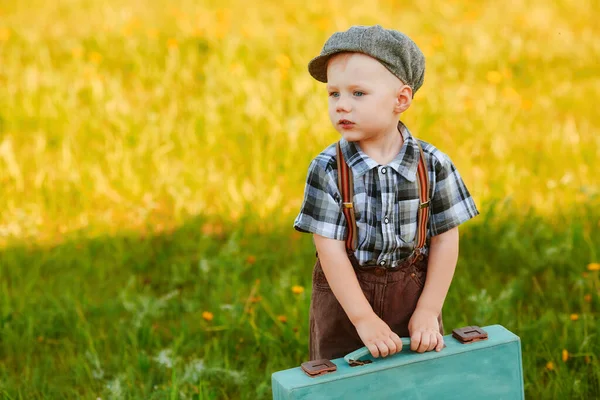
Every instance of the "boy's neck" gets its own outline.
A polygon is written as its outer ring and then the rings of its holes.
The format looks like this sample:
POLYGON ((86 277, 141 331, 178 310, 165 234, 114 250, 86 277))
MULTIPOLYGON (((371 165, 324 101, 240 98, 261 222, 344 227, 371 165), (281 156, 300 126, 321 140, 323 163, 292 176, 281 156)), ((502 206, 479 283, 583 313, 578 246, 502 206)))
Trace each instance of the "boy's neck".
POLYGON ((382 165, 387 165, 397 156, 404 143, 403 135, 399 132, 397 127, 395 126, 394 131, 376 140, 362 141, 355 142, 364 153, 379 164, 382 165))

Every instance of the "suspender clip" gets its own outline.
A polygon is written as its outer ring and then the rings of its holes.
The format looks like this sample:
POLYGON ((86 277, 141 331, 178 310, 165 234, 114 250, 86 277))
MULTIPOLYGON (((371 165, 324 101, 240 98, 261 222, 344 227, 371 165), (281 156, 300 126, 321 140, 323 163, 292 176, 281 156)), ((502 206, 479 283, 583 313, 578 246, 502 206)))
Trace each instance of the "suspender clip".
POLYGON ((419 205, 419 209, 421 209, 429 207, 430 203, 430 200, 426 201, 428 202, 422 203, 419 205))
POLYGON ((344 208, 352 209, 353 207, 353 203, 351 202, 344 202, 343 204, 344 208))

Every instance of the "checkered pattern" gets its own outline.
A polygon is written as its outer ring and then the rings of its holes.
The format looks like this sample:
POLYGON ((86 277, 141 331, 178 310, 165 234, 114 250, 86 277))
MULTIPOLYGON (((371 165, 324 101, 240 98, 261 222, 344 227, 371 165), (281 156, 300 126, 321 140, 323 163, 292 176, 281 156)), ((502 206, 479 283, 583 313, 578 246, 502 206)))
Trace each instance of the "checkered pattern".
MULTIPOLYGON (((354 254, 362 265, 389 264, 410 255, 416 239, 418 206, 419 202, 417 172, 419 151, 416 139, 421 144, 427 164, 430 183, 431 203, 426 245, 423 250, 427 255, 431 237, 442 233, 476 216, 479 212, 459 173, 449 157, 429 143, 414 138, 407 129, 403 127, 404 144, 395 159, 386 166, 382 166, 362 152, 357 144, 341 139, 341 149, 354 177, 354 203, 358 232, 358 246, 354 254)), ((320 153, 309 165, 304 200, 299 214, 294 223, 294 228, 301 232, 313 233, 337 240, 345 240, 347 225, 341 209, 342 198, 337 183, 336 147, 334 143, 320 153)))

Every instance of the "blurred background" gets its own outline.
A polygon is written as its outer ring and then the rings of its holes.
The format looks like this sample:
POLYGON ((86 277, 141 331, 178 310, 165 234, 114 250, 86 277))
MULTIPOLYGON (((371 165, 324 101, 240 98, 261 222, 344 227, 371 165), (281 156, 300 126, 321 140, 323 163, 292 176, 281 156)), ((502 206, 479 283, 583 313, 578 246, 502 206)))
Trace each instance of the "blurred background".
POLYGON ((599 330, 600 210, 598 110, 600 87, 600 29, 595 20, 600 8, 596 0, 481 2, 425 0, 406 4, 389 0, 353 3, 338 1, 214 1, 62 0, 53 2, 0 0, 0 396, 10 399, 95 398, 270 399, 270 374, 308 360, 308 309, 314 252, 310 236, 296 233, 291 226, 301 204, 308 164, 322 149, 340 138, 328 120, 326 86, 310 78, 306 65, 332 33, 356 25, 378 24, 407 33, 426 54, 425 83, 402 118, 414 135, 437 146, 453 159, 482 214, 461 227, 461 252, 456 274, 444 308, 445 326, 501 324, 522 337, 526 395, 533 398, 591 398, 600 395, 599 330))

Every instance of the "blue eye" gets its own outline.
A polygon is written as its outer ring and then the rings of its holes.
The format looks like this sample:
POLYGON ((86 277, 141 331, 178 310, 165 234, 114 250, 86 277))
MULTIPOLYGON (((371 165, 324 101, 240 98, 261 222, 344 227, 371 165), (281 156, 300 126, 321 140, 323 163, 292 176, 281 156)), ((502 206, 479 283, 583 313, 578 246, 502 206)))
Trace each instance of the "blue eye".
MULTIPOLYGON (((361 97, 366 94, 365 93, 361 91, 355 91, 354 94, 358 96, 356 97, 361 97)), ((339 92, 330 92, 329 95, 331 97, 339 97, 339 92)))

